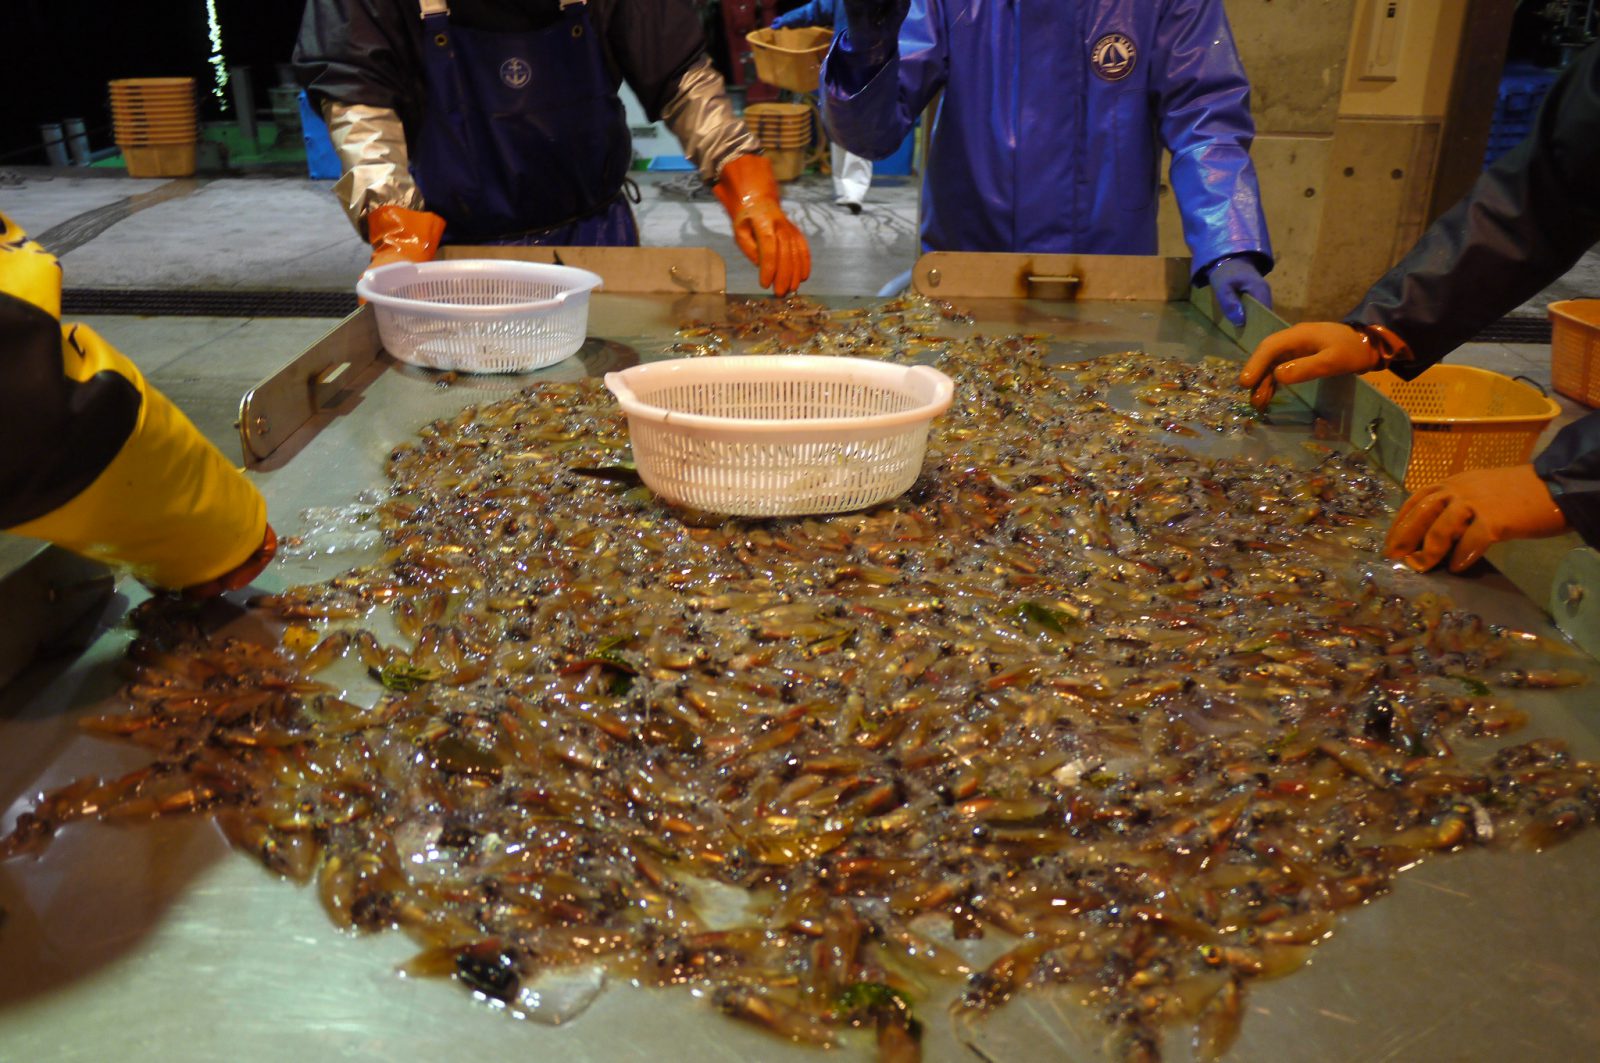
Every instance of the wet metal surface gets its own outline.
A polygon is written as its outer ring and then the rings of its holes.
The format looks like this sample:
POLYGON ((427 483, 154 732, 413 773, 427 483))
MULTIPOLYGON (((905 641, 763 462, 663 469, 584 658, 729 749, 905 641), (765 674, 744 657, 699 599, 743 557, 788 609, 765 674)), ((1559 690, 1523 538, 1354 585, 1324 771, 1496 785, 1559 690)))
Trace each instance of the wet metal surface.
MULTIPOLYGON (((381 1059, 752 1060, 826 1058, 722 1019, 690 995, 613 985, 572 1025, 554 1029, 497 1015, 445 983, 401 980, 391 972, 414 949, 401 934, 356 938, 334 931, 311 892, 280 882, 228 846, 207 821, 180 821, 124 828, 82 823, 66 830, 42 859, 0 863, 0 903, 10 914, 0 931, 0 1058, 23 1060, 381 1059)), ((1592 830, 1544 855, 1479 852, 1437 857, 1403 876, 1394 895, 1349 913, 1306 971, 1252 988, 1240 1039, 1229 1060, 1600 1059, 1600 890, 1600 832, 1592 830)), ((385 455, 431 419, 511 393, 532 378, 464 377, 444 388, 435 374, 389 366, 258 478, 281 532, 294 535, 307 508, 348 504, 359 492, 382 487, 385 455)), ((36 670, 0 697, 0 828, 5 828, 34 794, 89 771, 125 770, 143 761, 144 751, 80 736, 71 724, 114 690, 127 633, 113 626, 81 657, 36 670)), ((1062 362, 1135 348, 1181 358, 1238 352, 1187 305, 994 303, 978 306, 974 331, 1051 333, 1062 362)), ((535 375, 540 379, 568 379, 663 355, 676 325, 717 312, 704 300, 598 296, 581 356, 535 375)), ((1041 993, 1024 997, 966 1035, 984 1059, 1098 1059, 1103 1028, 1074 1006, 1041 993)), ((1581 757, 1600 757, 1592 685, 1567 692, 1529 692, 1517 701, 1533 718, 1524 734, 1565 737, 1581 757)), ((1498 623, 1555 637, 1539 609, 1498 576, 1416 578, 1498 623)), ((274 565, 261 585, 271 589, 329 575, 363 559, 347 552, 274 565)), ((934 999, 926 1004, 928 1060, 975 1059, 934 999)), ((1285 425, 1262 431, 1263 454, 1293 451, 1310 429, 1285 425)), ((112 624, 136 592, 125 585, 105 616, 112 624)), ((1188 1059, 1185 1037, 1167 1040, 1167 1059, 1188 1059)), ((1576 654, 1562 665, 1597 671, 1576 654)))

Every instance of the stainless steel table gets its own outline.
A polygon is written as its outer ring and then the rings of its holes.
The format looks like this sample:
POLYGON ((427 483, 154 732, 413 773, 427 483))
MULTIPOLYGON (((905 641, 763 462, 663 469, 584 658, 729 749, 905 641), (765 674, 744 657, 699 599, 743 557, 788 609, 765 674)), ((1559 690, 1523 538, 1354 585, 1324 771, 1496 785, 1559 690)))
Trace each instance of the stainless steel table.
MULTIPOLYGON (((275 880, 250 858, 232 852, 208 820, 188 820, 120 827, 82 823, 66 830, 41 859, 0 863, 0 903, 10 915, 0 930, 0 1060, 560 1059, 565 1060, 817 1060, 820 1056, 719 1016, 687 993, 612 985, 575 1022, 554 1028, 500 1016, 450 983, 399 979, 392 970, 414 950, 399 933, 353 938, 331 928, 311 891, 275 880)), ((1541 855, 1475 852, 1437 857, 1402 876, 1394 895, 1350 913, 1307 969, 1284 980, 1250 986, 1241 1038, 1229 1058, 1239 1060, 1600 1059, 1600 830, 1541 855)), ((338 372, 302 366, 281 395, 315 413, 305 426, 264 425, 256 474, 281 532, 295 534, 306 509, 344 505, 383 484, 382 464, 390 448, 433 418, 509 394, 530 379, 464 378, 446 388, 432 375, 372 358, 373 333, 364 311, 342 325, 321 358, 338 372)), ((105 616, 112 626, 80 657, 32 669, 0 695, 0 826, 8 827, 33 795, 89 771, 124 770, 141 762, 141 751, 79 736, 72 722, 114 691, 128 632, 113 622, 141 592, 124 583, 105 616)), ((1186 299, 1068 302, 1000 298, 962 301, 978 319, 953 331, 1047 333, 1062 362, 1133 348, 1186 358, 1239 354, 1234 340, 1186 299)), ((1056 997, 1026 994, 979 1027, 959 1034, 937 1000, 924 1004, 926 1059, 1099 1058, 1102 1027, 1056 997)), ((663 355, 677 326, 718 314, 720 296, 601 294, 594 301, 588 343, 579 356, 531 379, 568 378, 663 355)), ((1595 686, 1562 692, 1531 692, 1521 703, 1533 719, 1525 734, 1562 736, 1584 757, 1600 757, 1595 686)), ((1558 637, 1538 607, 1501 576, 1468 580, 1433 576, 1427 582, 1498 623, 1558 637)), ((270 587, 322 577, 365 559, 358 550, 275 565, 262 583, 270 587)), ((1310 429, 1303 419, 1261 432, 1267 450, 1296 447, 1310 429)), ((1174 1027, 1166 1041, 1167 1058, 1188 1059, 1187 1035, 1174 1027)), ((1600 676, 1593 663, 1576 654, 1565 664, 1600 676)))

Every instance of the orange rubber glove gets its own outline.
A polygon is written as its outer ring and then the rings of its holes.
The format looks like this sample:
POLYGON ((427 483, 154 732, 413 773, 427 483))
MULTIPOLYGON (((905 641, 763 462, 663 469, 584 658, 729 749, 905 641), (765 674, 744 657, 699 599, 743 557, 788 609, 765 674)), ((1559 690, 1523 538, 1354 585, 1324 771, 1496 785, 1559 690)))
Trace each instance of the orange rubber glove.
POLYGON ((732 219, 734 240, 748 258, 759 267, 759 284, 780 296, 788 295, 809 277, 811 263, 808 243, 802 233, 786 216, 781 208, 779 191, 770 162, 762 155, 746 154, 725 163, 714 192, 732 219))
POLYGON ((1373 371, 1410 354, 1406 344, 1391 331, 1380 326, 1371 326, 1364 332, 1339 322, 1307 322, 1273 333, 1258 345, 1239 374, 1238 385, 1253 389, 1251 403, 1258 409, 1265 409, 1279 387, 1332 376, 1373 371))
POLYGON ((1414 493, 1398 511, 1385 541, 1385 557, 1402 561, 1417 571, 1428 571, 1450 555, 1449 571, 1460 573, 1479 560, 1490 545, 1507 540, 1546 537, 1567 531, 1568 522, 1531 463, 1517 466, 1472 470, 1456 474, 1414 493))
POLYGON ((436 214, 390 205, 383 205, 372 210, 366 217, 369 238, 373 251, 368 269, 403 261, 417 263, 432 261, 437 251, 445 228, 445 220, 436 214))

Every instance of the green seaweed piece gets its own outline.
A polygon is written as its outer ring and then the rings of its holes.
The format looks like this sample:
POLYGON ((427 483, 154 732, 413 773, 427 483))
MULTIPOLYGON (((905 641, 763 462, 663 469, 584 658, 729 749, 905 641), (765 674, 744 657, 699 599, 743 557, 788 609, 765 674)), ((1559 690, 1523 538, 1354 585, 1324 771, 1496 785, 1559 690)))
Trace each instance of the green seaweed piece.
POLYGON ((1018 610, 1024 618, 1058 634, 1065 634, 1068 626, 1076 622, 1076 618, 1066 612, 1037 601, 1028 600, 1021 603, 1018 610))
POLYGON ((441 677, 435 670, 422 666, 406 663, 398 663, 376 668, 369 668, 369 673, 386 689, 398 692, 410 692, 429 682, 435 681, 441 677))

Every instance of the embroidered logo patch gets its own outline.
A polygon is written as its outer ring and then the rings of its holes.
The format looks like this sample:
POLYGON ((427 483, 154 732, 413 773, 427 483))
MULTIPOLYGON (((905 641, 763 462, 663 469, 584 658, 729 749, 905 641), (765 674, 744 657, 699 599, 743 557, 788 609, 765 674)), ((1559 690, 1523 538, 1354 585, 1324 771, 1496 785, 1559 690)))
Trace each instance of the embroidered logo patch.
POLYGON ((531 80, 531 68, 525 60, 517 57, 508 59, 501 65, 499 72, 502 82, 512 89, 520 89, 526 86, 531 80))
POLYGON ((1091 51, 1091 63, 1097 75, 1108 81, 1122 80, 1134 69, 1137 58, 1137 49, 1132 39, 1123 34, 1114 33, 1103 36, 1095 43, 1091 51))

